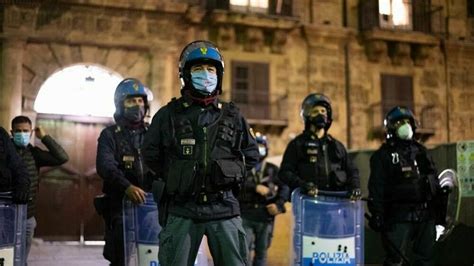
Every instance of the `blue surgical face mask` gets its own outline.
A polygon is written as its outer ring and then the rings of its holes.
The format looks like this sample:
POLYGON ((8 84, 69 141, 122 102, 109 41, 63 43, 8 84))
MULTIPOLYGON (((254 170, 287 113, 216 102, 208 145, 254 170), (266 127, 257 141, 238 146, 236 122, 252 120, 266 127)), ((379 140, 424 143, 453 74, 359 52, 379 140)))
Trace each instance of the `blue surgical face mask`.
POLYGON ((14 133, 13 134, 13 140, 16 145, 20 147, 25 147, 29 144, 31 133, 29 132, 16 132, 14 133))
POLYGON ((213 73, 208 73, 210 72, 203 70, 205 71, 196 71, 191 73, 191 80, 193 85, 195 89, 205 94, 211 94, 216 88, 218 81, 218 79, 217 74, 213 73))

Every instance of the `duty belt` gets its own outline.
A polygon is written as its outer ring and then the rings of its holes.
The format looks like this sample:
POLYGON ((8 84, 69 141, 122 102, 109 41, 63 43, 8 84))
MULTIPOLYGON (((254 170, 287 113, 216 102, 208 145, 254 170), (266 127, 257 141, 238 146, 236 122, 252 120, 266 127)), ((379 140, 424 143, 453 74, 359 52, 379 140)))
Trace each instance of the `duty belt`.
POLYGON ((230 197, 231 191, 220 191, 216 192, 202 192, 197 195, 198 196, 190 197, 176 196, 175 200, 183 202, 190 201, 194 201, 199 204, 207 204, 223 200, 224 199, 230 197))

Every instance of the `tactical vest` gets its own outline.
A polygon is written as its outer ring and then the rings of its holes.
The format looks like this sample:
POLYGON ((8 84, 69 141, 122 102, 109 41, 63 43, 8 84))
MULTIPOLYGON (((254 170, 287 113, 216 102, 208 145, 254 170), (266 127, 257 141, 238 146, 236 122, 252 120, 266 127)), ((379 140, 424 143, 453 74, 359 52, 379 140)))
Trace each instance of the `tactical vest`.
POLYGON ((131 137, 130 133, 125 130, 120 126, 116 125, 114 129, 114 139, 117 146, 116 156, 117 156, 119 164, 119 169, 123 172, 125 176, 131 183, 135 185, 143 188, 144 184, 144 175, 145 171, 141 151, 141 143, 139 143, 139 147, 134 147, 131 137))
POLYGON ((344 157, 344 153, 340 151, 334 140, 329 136, 327 136, 327 141, 321 141, 317 139, 305 138, 303 144, 303 154, 305 157, 304 165, 309 169, 301 171, 306 181, 314 182, 320 189, 327 190, 345 190, 347 183, 347 176, 346 172, 343 168, 344 157))
POLYGON ((236 185, 242 182, 245 171, 245 167, 240 149, 242 137, 242 125, 238 109, 231 103, 222 103, 221 113, 218 119, 205 127, 198 125, 199 111, 193 112, 187 111, 186 103, 180 99, 174 99, 170 104, 171 130, 172 142, 166 155, 170 161, 168 172, 166 176, 166 194, 190 198, 198 195, 198 193, 207 192, 213 193, 232 189, 236 185))
POLYGON ((420 203, 428 201, 428 188, 426 176, 421 175, 416 159, 417 155, 420 151, 418 147, 411 145, 409 148, 405 147, 391 146, 389 150, 391 158, 391 168, 386 170, 392 172, 391 177, 393 179, 388 181, 389 189, 387 190, 390 201, 401 203, 420 203))

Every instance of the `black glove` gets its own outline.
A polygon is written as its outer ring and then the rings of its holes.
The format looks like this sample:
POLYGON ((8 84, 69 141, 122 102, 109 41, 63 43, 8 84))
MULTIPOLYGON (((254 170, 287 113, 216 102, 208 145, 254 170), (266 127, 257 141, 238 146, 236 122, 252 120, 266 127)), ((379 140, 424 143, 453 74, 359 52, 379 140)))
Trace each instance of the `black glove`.
POLYGON ((313 197, 317 196, 318 192, 317 186, 312 182, 304 182, 301 186, 301 193, 309 196, 313 196, 313 197))
POLYGON ((27 190, 16 190, 13 194, 13 202, 17 204, 24 204, 28 203, 29 199, 29 191, 27 190))
POLYGON ((384 224, 383 217, 379 215, 373 215, 373 216, 369 218, 369 227, 376 232, 381 232, 384 228, 384 224))
POLYGON ((353 200, 359 200, 361 197, 362 196, 361 191, 359 188, 355 188, 351 191, 350 195, 350 199, 353 200))

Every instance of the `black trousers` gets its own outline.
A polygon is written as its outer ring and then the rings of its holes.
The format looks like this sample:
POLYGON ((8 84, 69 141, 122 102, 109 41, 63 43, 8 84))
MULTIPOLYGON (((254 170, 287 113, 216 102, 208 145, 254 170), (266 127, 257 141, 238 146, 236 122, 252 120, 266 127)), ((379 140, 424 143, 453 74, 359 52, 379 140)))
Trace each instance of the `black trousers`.
POLYGON ((115 212, 108 215, 104 215, 105 225, 105 244, 103 252, 103 257, 109 261, 111 266, 125 266, 124 251, 123 221, 121 212, 115 212))
POLYGON ((394 249, 389 241, 395 246, 408 258, 408 251, 412 249, 412 257, 410 259, 410 265, 419 265, 423 266, 428 265, 434 265, 433 256, 434 258, 434 246, 436 239, 436 231, 434 219, 421 222, 402 222, 393 224, 389 230, 382 234, 382 241, 386 255, 384 265, 402 265, 402 259, 394 249))

